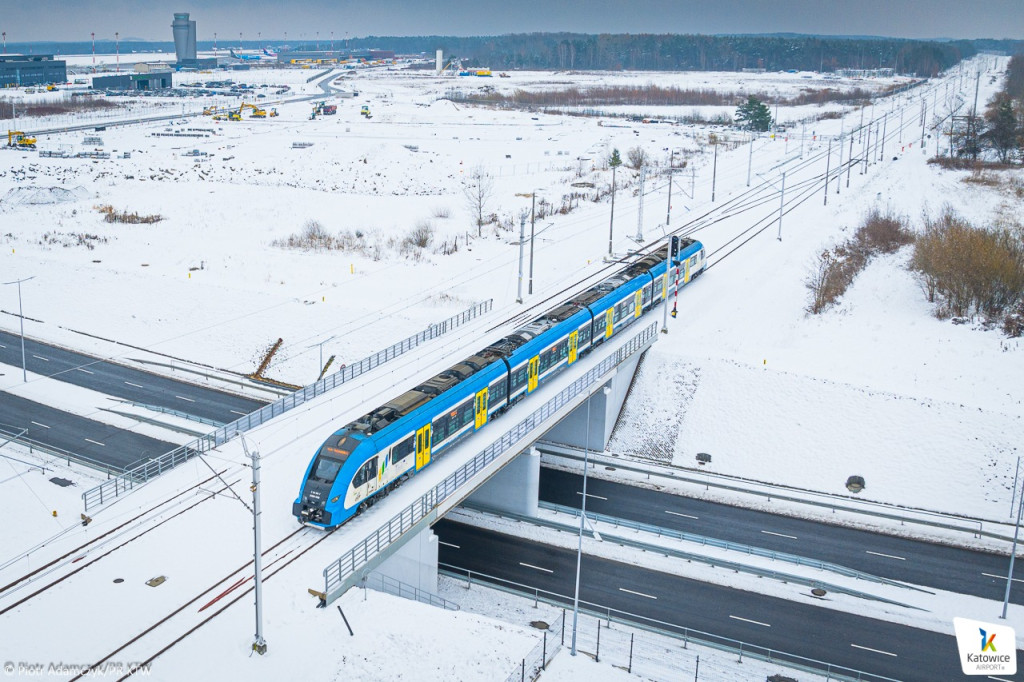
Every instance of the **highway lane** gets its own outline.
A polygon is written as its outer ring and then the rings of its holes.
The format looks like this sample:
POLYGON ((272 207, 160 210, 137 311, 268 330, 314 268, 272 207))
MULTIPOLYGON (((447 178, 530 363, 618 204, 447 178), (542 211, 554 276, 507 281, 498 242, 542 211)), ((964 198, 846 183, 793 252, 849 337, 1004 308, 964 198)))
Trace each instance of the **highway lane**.
MULTIPOLYGON (((700 582, 585 555, 582 565, 580 599, 650 618, 794 654, 902 680, 928 682, 979 679, 961 675, 955 637, 829 609, 700 582)), ((440 541, 439 554, 441 562, 566 595, 572 595, 575 582, 575 552, 443 520, 433 527, 440 541)), ((999 675, 1004 680, 1024 680, 1024 652, 1017 651, 1018 675, 999 675)))
POLYGON ((123 469, 144 459, 158 456, 177 447, 177 445, 55 409, 5 392, 0 392, 0 427, 6 431, 28 429, 26 437, 117 469, 123 469))
MULTIPOLYGON (((1003 601, 1005 589, 1008 557, 880 534, 694 499, 588 477, 587 507, 590 511, 715 538, 832 562, 857 570, 913 584, 1003 601)), ((582 491, 582 475, 541 467, 540 500, 579 508, 582 491)), ((1013 603, 1024 604, 1024 583, 1015 583, 1010 597, 1013 603)))
MULTIPOLYGON (((25 343, 26 364, 28 371, 96 391, 103 394, 135 402, 162 407, 220 423, 228 423, 262 407, 264 402, 185 382, 26 338, 25 343)), ((18 335, 0 331, 0 362, 15 367, 20 378, 22 360, 20 339, 18 335)))

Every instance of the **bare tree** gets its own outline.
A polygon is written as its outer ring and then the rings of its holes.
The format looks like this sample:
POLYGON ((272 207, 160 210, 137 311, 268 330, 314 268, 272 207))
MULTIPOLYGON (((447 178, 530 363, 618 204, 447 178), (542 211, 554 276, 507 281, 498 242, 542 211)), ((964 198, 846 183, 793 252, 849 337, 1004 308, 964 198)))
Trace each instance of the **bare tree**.
POLYGON ((478 229, 478 237, 482 235, 482 228, 486 206, 492 195, 494 186, 494 177, 481 165, 473 168, 467 176, 463 190, 468 206, 475 216, 475 222, 478 229))
POLYGON ((646 151, 641 147, 637 146, 628 150, 627 155, 627 166, 635 170, 639 170, 642 167, 649 165, 650 159, 646 151))

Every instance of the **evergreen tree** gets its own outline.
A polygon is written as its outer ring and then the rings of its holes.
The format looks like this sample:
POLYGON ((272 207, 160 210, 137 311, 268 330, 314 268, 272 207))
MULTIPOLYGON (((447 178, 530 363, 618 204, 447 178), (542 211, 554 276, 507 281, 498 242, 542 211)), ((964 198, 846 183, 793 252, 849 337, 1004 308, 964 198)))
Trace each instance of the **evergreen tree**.
POLYGON ((615 168, 622 165, 623 161, 622 160, 618 149, 614 147, 608 162, 610 167, 615 168))
POLYGON ((1005 91, 998 94, 987 112, 987 128, 984 135, 989 147, 996 153, 1000 161, 1006 163, 1010 161, 1017 147, 1020 131, 1015 115, 1011 99, 1005 91))
POLYGON ((773 122, 769 108, 762 102, 753 96, 749 96, 747 101, 737 107, 735 116, 736 122, 746 129, 762 132, 769 130, 773 122))

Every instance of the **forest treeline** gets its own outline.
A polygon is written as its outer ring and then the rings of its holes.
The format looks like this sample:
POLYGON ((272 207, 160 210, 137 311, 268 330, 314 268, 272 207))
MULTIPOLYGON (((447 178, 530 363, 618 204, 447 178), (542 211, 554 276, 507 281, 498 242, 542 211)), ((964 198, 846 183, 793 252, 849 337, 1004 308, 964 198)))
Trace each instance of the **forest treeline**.
POLYGON ((857 69, 894 68, 900 73, 930 77, 977 53, 976 41, 929 41, 870 38, 746 35, 723 36, 695 35, 534 33, 479 37, 432 36, 424 37, 372 37, 350 41, 353 47, 387 47, 403 54, 444 50, 446 57, 460 57, 464 63, 499 70, 525 69, 594 70, 689 70, 734 71, 746 68, 763 68, 767 70, 798 70, 831 71, 844 68, 857 69))

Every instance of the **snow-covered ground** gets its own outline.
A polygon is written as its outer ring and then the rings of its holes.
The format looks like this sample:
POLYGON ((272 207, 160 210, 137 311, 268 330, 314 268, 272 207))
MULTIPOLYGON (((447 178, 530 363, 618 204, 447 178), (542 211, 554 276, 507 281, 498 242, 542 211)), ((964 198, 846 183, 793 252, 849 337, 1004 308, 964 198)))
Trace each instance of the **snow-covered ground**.
MULTIPOLYGON (((946 202, 974 222, 1021 213, 1021 200, 926 164, 937 142, 929 133, 927 155, 920 148, 920 95, 942 116, 946 82, 973 95, 973 79, 951 75, 933 87, 875 103, 863 115, 886 121, 890 138, 869 167, 832 184, 826 207, 820 191, 797 206, 801 174, 823 173, 828 143, 860 124, 862 110, 846 109, 843 119, 816 120, 816 106, 778 113, 790 132, 744 144, 744 133, 722 129, 716 164, 706 129, 472 108, 437 99, 450 87, 547 88, 601 84, 656 84, 794 94, 804 87, 877 87, 783 74, 511 74, 509 79, 457 79, 382 69, 346 73, 337 87, 360 92, 359 98, 331 98, 339 114, 310 120, 310 102, 278 103, 279 117, 233 123, 198 118, 41 137, 41 150, 95 150, 84 135, 98 135, 111 159, 42 158, 33 153, 0 149, 0 217, 0 280, 35 277, 21 286, 26 334, 121 360, 140 355, 104 339, 237 372, 252 372, 273 340, 285 340, 267 375, 305 385, 318 375, 320 349, 344 363, 358 359, 486 298, 494 298, 493 321, 516 314, 519 219, 533 194, 559 208, 574 191, 585 194, 571 211, 537 220, 534 275, 534 305, 600 268, 608 246, 609 202, 578 182, 609 188, 608 153, 640 146, 665 168, 672 149, 689 164, 676 174, 670 213, 675 230, 747 191, 748 166, 765 202, 728 211, 696 232, 714 267, 679 297, 679 313, 645 360, 610 450, 693 468, 696 452, 712 453, 712 472, 841 495, 849 474, 866 478, 863 499, 1005 522, 1024 428, 1024 345, 993 330, 935 320, 901 253, 872 261, 837 307, 817 317, 807 316, 804 281, 814 256, 850 235, 868 207, 894 208, 918 226, 925 210, 935 215, 946 202), (495 179, 484 211, 499 218, 478 233, 463 188, 478 167, 495 179), (329 235, 351 234, 349 250, 303 250, 277 246, 313 223, 329 235), (780 171, 789 169, 782 241, 774 224, 732 254, 734 236, 777 213, 780 171), (154 224, 105 223, 98 206, 164 217, 154 224), (69 189, 72 193, 33 193, 55 203, 28 203, 7 191, 31 187, 69 189), (418 228, 433 233, 429 246, 401 245, 418 228), (800 172, 800 153, 816 165, 800 172)), ((249 677, 415 678, 424 658, 418 633, 403 638, 365 613, 384 596, 350 592, 342 607, 386 652, 405 647, 384 673, 366 668, 370 643, 347 649, 339 615, 327 631, 298 615, 309 603, 304 588, 318 584, 321 561, 288 592, 273 592, 267 615, 311 652, 326 644, 337 656, 329 670, 285 657, 247 662, 249 611, 237 607, 213 624, 217 637, 192 638, 160 659, 165 680, 189 675, 190 660, 212 658, 221 678, 242 666, 249 677)), ((480 632, 479 647, 461 645, 462 668, 446 656, 428 659, 444 679, 502 679, 536 643, 522 628, 467 617, 436 622, 417 607, 386 605, 394 623, 431 622, 424 632, 480 632)), ((77 526, 78 488, 56 488, 24 464, 4 458, 0 502, 5 525, 23 525, 16 551, 77 526)), ((22 387, 20 368, 0 365, 0 389, 38 397, 80 414, 95 415, 98 399, 39 376, 22 387)), ((616 253, 634 247, 640 204, 634 172, 619 168, 613 235, 616 253)), ((646 179, 642 231, 648 240, 665 234, 666 182, 661 175, 646 179)), ((222 74, 235 80, 302 87, 315 71, 278 69, 222 74)), ((0 328, 18 332, 16 287, 0 287, 0 328)), ((982 70, 980 103, 995 93, 1005 59, 972 64, 982 70)), ((245 561, 244 541, 220 549, 229 564, 245 561)), ((580 662, 554 679, 603 676, 580 662)), ((202 100, 180 99, 163 106, 170 111, 202 109, 202 100)), ((849 137, 832 146, 831 166, 849 152, 849 137)), ((191 485, 210 473, 199 466, 179 475, 191 485)), ((49 651, 65 658, 80 650, 57 640, 49 651)), ((54 121, 18 121, 21 129, 45 128, 54 121)), ((88 488, 88 474, 57 469, 88 488)), ((285 525, 290 509, 264 510, 285 525)), ((30 456, 7 444, 2 451, 27 462, 30 456)))

